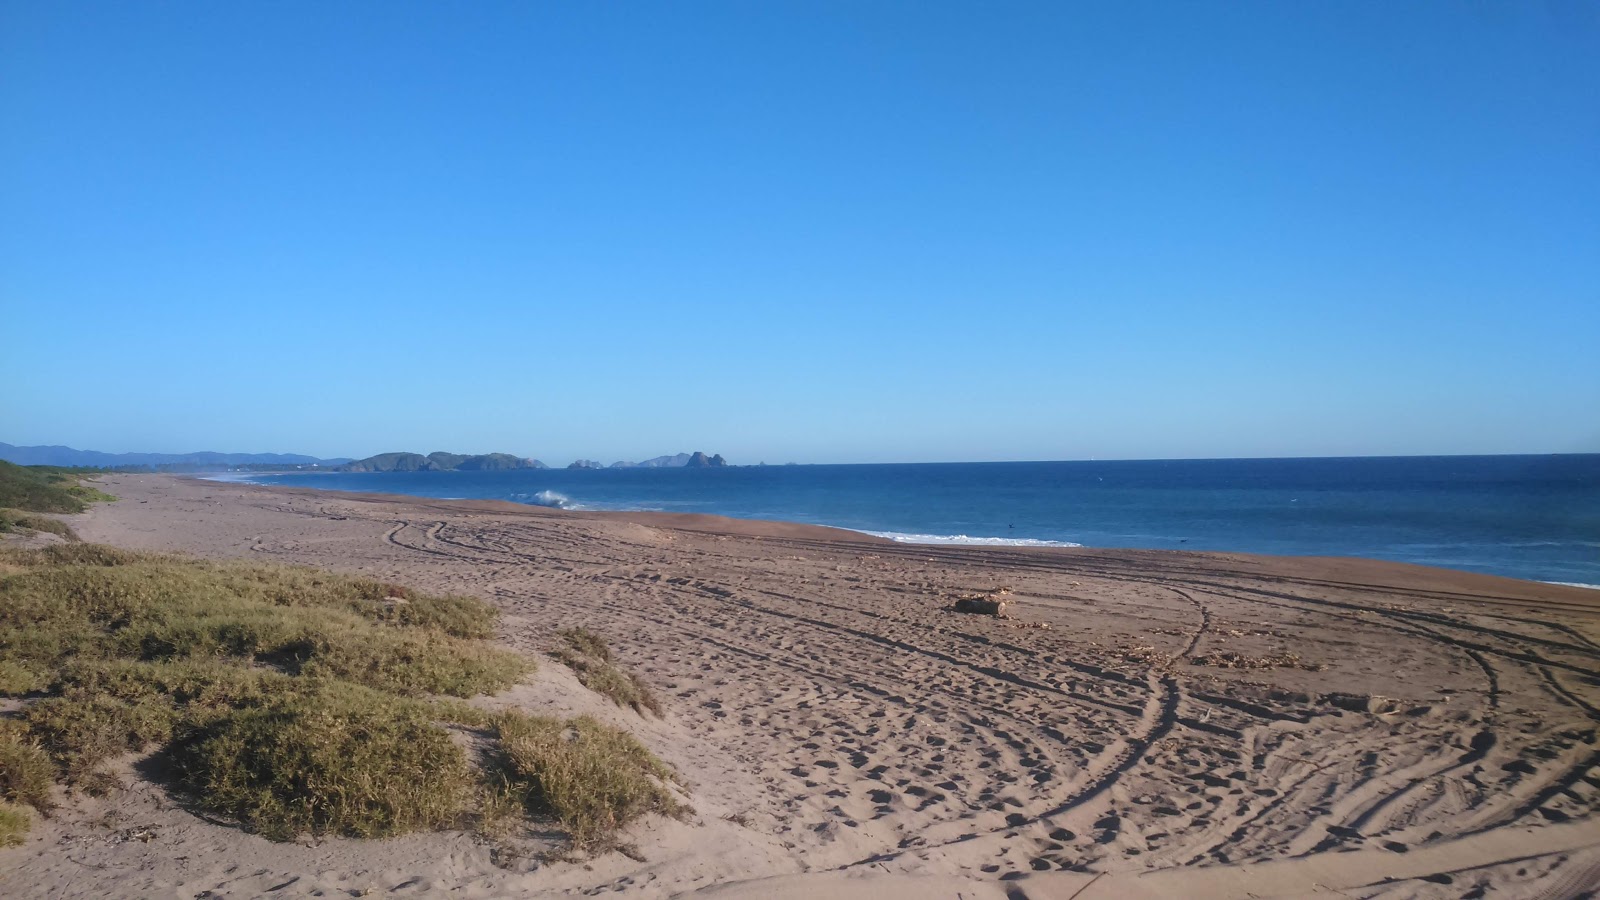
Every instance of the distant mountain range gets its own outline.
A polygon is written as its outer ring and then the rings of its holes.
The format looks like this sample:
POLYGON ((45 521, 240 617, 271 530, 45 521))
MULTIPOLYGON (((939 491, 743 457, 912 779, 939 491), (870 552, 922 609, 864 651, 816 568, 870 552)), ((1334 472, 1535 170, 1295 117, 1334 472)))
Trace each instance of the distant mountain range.
MULTIPOLYGON (((354 461, 347 457, 326 459, 299 454, 198 452, 181 454, 149 453, 109 453, 58 446, 17 446, 0 442, 0 459, 20 465, 44 465, 74 467, 145 467, 195 471, 281 467, 288 469, 313 467, 346 472, 489 471, 548 468, 542 461, 503 453, 469 455, 438 451, 431 453, 389 452, 354 461)), ((574 469, 633 468, 694 468, 725 467, 729 463, 719 454, 709 455, 699 451, 651 458, 640 462, 617 461, 609 466, 597 461, 580 459, 567 466, 574 469)))
POLYGON ((352 461, 338 467, 338 471, 353 472, 476 471, 492 471, 548 468, 545 464, 535 459, 522 458, 503 453, 468 455, 436 451, 425 456, 417 453, 403 452, 384 453, 360 460, 352 461))
POLYGON ((322 459, 301 454, 276 454, 224 453, 207 451, 181 454, 147 453, 121 453, 117 454, 75 449, 63 446, 16 446, 0 442, 0 459, 20 465, 80 466, 95 467, 142 466, 214 466, 220 468, 245 465, 266 465, 334 467, 349 462, 349 458, 322 459))

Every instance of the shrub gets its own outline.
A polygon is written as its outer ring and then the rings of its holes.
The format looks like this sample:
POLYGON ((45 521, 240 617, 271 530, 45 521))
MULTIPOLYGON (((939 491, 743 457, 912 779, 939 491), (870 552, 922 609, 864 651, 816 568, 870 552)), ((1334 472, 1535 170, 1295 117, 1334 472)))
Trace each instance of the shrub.
POLYGON ((25 842, 26 836, 31 827, 32 816, 26 807, 0 800, 0 847, 8 847, 19 846, 25 842))
POLYGON ((19 670, 0 672, 0 691, 37 689, 21 668, 59 665, 66 659, 128 659, 156 661, 190 658, 224 658, 269 664, 292 674, 336 677, 399 693, 468 696, 506 689, 533 668, 531 659, 463 636, 493 632, 495 609, 472 598, 408 594, 404 613, 373 597, 394 597, 394 587, 300 569, 210 563, 124 553, 91 545, 62 546, 8 554, 29 569, 0 580, 0 649, 19 670))
POLYGON ((676 776, 631 735, 585 716, 568 721, 505 712, 494 720, 507 788, 533 812, 547 811, 561 821, 579 846, 603 844, 621 828, 649 812, 678 818, 687 812, 666 786, 676 776))
POLYGON ((0 722, 0 801, 31 806, 42 811, 52 808, 51 793, 54 777, 54 767, 43 749, 28 736, 24 729, 13 722, 0 722))
POLYGON ((581 626, 562 630, 558 634, 572 649, 580 654, 592 657, 602 662, 611 662, 612 656, 608 644, 599 634, 581 626))
POLYGON ((408 695, 429 693, 465 697, 508 689, 533 668, 529 658, 488 646, 471 643, 430 629, 394 630, 326 632, 309 643, 307 650, 309 658, 302 667, 302 674, 331 676, 353 681, 375 688, 408 695))
POLYGON ((142 749, 148 744, 165 741, 171 736, 176 717, 172 704, 164 698, 150 697, 131 702, 103 696, 82 695, 46 699, 30 706, 22 716, 30 733, 40 740, 68 782, 81 783, 93 776, 102 762, 123 753, 142 749))
MULTIPOLYGON (((484 830, 504 821, 505 810, 549 811, 569 827, 580 844, 599 845, 617 828, 647 812, 682 812, 664 783, 671 773, 630 736, 585 718, 570 722, 491 715, 455 698, 506 689, 533 668, 532 660, 479 641, 494 630, 495 610, 473 598, 424 595, 386 583, 287 567, 205 562, 81 544, 60 544, 32 550, 0 549, 0 693, 29 700, 15 721, 0 720, 0 803, 46 809, 56 780, 92 792, 113 782, 102 764, 126 752, 164 745, 178 784, 204 806, 278 841, 307 832, 377 837, 456 824, 470 811, 484 830), (440 723, 490 730, 497 736, 501 789, 483 791, 482 776, 440 723)), ((603 640, 585 631, 568 650, 586 678, 626 703, 642 685, 612 665, 603 640)), ((29 814, 8 809, 5 828, 24 834, 29 814)))
POLYGON ((554 651, 554 657, 572 669, 585 687, 607 697, 620 706, 630 707, 641 714, 647 709, 659 716, 663 713, 660 701, 647 684, 636 674, 625 670, 611 661, 611 653, 604 639, 595 633, 581 627, 560 631, 559 635, 567 645, 554 651))
POLYGON ((23 566, 72 565, 118 566, 145 560, 160 558, 102 545, 101 544, 58 544, 32 550, 8 551, 7 556, 11 561, 23 566))
POLYGON ((40 691, 49 686, 50 676, 39 666, 6 660, 0 660, 0 696, 20 696, 40 691))
POLYGON ((0 506, 35 512, 60 513, 81 513, 90 502, 111 501, 115 498, 96 489, 80 483, 80 479, 91 472, 67 470, 53 467, 21 466, 0 460, 0 506))
POLYGON ((445 826, 461 817, 471 784, 465 756, 444 730, 428 720, 416 707, 363 689, 326 690, 224 715, 181 739, 172 754, 182 783, 203 806, 229 815, 272 840, 289 840, 303 833, 380 837, 445 826))
POLYGON ((71 527, 59 520, 46 516, 14 510, 0 509, 0 533, 26 530, 52 533, 72 541, 79 541, 78 537, 71 527))

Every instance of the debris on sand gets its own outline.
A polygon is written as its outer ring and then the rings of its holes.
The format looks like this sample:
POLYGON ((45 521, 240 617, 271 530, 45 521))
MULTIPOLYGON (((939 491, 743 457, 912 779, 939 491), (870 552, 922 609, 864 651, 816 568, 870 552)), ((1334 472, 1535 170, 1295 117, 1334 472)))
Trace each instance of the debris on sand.
POLYGON ((953 608, 957 612, 986 615, 998 618, 1011 618, 1008 608, 1014 602, 1005 598, 1012 592, 1009 587, 998 587, 992 590, 978 592, 962 596, 956 599, 953 608))
POLYGON ((1302 669, 1308 671, 1323 671, 1328 668, 1326 664, 1304 662, 1298 653, 1292 652, 1274 655, 1258 656, 1251 656, 1233 651, 1211 651, 1204 654, 1190 657, 1190 663, 1195 665, 1234 669, 1268 669, 1289 668, 1302 669))

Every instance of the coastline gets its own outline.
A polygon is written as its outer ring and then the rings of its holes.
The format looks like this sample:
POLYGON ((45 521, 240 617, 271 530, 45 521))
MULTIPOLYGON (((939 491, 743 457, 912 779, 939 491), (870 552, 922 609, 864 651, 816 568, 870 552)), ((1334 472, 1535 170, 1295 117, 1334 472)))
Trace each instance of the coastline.
MULTIPOLYGON (((619 657, 660 689, 668 710, 661 721, 630 720, 652 750, 688 776, 695 820, 646 822, 629 835, 643 861, 613 853, 583 863, 497 868, 488 849, 452 833, 371 844, 280 845, 192 818, 146 781, 120 796, 51 818, 28 848, 5 852, 0 883, 11 896, 132 896, 176 892, 274 896, 411 884, 417 892, 472 896, 609 887, 654 897, 711 889, 723 896, 875 895, 1045 897, 1295 895, 1323 887, 1422 891, 1450 872, 1458 895, 1480 882, 1510 896, 1527 896, 1600 863, 1600 786, 1584 778, 1598 756, 1592 733, 1600 711, 1600 599, 1593 590, 1373 560, 1179 551, 907 544, 835 528, 677 513, 570 511, 498 501, 449 501, 149 475, 106 477, 106 490, 122 498, 71 520, 87 539, 138 549, 315 565, 479 596, 503 609, 505 643, 537 652, 554 629, 580 623, 611 637, 619 657), (1011 620, 951 612, 953 597, 1004 586, 1016 605, 1011 620), (109 840, 144 821, 160 823, 150 845, 109 840)), ((527 701, 606 715, 552 662, 522 694, 527 701)))
MULTIPOLYGON (((1275 576, 1298 570, 1337 573, 1346 569, 1371 567, 1397 583, 1416 585, 1432 580, 1457 586, 1464 594, 1478 590, 1488 595, 1506 594, 1508 583, 1524 587, 1509 589, 1509 597, 1528 600, 1537 597, 1541 587, 1583 591, 1600 590, 1600 585, 1526 579, 1421 564, 1354 556, 1264 554, 1221 550, 1187 550, 1093 547, 1067 542, 1033 541, 1003 544, 918 542, 897 540, 885 534, 833 525, 726 516, 704 513, 675 513, 656 510, 571 509, 492 499, 423 497, 418 495, 285 486, 247 481, 216 482, 299 496, 346 499, 470 515, 487 513, 513 516, 564 517, 574 521, 617 522, 754 539, 810 537, 817 540, 897 545, 911 550, 992 552, 996 554, 1073 551, 1105 559, 1186 558, 1250 565, 1256 573, 1275 576)), ((157 476, 196 481, 212 480, 186 474, 157 476)))
MULTIPOLYGON (((1337 556, 1399 562, 1600 590, 1599 545, 1582 537, 1583 518, 1570 509, 1530 532, 1527 522, 1459 531, 1453 518, 1439 514, 1387 530, 1376 523, 1391 519, 1384 505, 1350 499, 1319 505, 1314 515, 1291 494, 1317 490, 1307 484, 1288 491, 1279 483, 1278 507, 1296 510, 1291 520, 1274 525, 1258 517, 1271 504, 1258 497, 1208 496, 1202 502, 1177 496, 1172 501, 1182 512, 1169 520, 1149 493, 1136 501, 1118 487, 1104 499, 1083 498, 1082 507, 1052 513, 1046 520, 1018 518, 1008 505, 1002 513, 966 512, 996 488, 982 471, 1018 466, 1081 466, 1077 463, 820 466, 834 473, 819 481, 760 480, 729 489, 727 479, 691 480, 686 491, 680 479, 651 477, 619 484, 585 473, 565 484, 559 469, 532 483, 453 472, 429 473, 357 473, 313 472, 303 487, 357 494, 397 491, 395 495, 426 500, 497 499, 529 507, 548 507, 574 511, 639 513, 675 510, 755 521, 785 521, 847 530, 912 545, 991 547, 1091 547, 1104 550, 1173 550, 1289 557, 1337 556), (932 500, 928 513, 919 513, 917 484, 892 480, 893 491, 862 481, 858 469, 965 469, 972 482, 932 500), (1129 501, 1142 505, 1156 520, 1136 522, 1118 518, 1129 501), (1242 504, 1237 515, 1211 513, 1231 502, 1242 504), (817 491, 837 491, 825 505, 813 502, 817 491), (1203 521, 1192 521, 1196 510, 1204 508, 1203 521)), ((180 476, 281 488, 293 487, 294 472, 180 476), (259 480, 289 478, 291 483, 259 480)), ((1480 506, 1456 510, 1472 519, 1496 518, 1480 506)), ((1497 466, 1508 458, 1462 457, 1481 466, 1497 466)), ((1376 464, 1419 462, 1408 458, 1356 460, 1376 464)), ((1185 466, 1238 462, 1227 460, 1179 460, 1185 466)), ((1297 466, 1329 460, 1265 460, 1297 466)), ((1389 496, 1398 511, 1413 502, 1389 496)), ((1519 507, 1502 499, 1508 517, 1519 507)), ((1051 503, 1065 502, 1066 496, 1053 494, 1051 503)), ((1579 453, 1574 459, 1600 459, 1579 453)))

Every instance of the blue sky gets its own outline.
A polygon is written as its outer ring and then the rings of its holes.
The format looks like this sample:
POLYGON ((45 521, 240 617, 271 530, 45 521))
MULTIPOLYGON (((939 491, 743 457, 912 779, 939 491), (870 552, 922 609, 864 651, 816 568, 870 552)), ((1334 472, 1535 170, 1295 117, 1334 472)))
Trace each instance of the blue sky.
POLYGON ((285 451, 358 456, 389 450, 511 451, 558 462, 704 449, 739 463, 1600 451, 1600 7, 1590 3, 377 3, 57 3, 0 1, 0 440, 121 451, 285 451))

